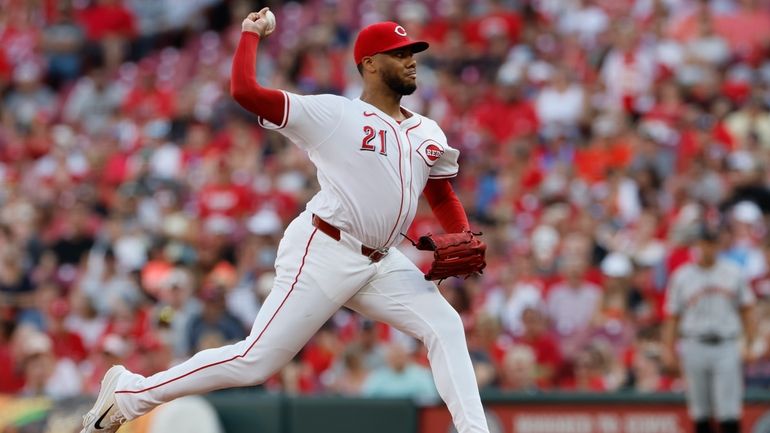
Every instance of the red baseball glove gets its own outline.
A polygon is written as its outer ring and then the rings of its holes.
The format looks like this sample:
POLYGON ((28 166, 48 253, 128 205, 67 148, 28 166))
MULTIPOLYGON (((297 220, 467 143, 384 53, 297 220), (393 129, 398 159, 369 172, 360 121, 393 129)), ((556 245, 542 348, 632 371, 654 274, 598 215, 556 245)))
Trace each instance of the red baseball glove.
POLYGON ((442 280, 452 276, 465 277, 482 272, 486 265, 485 258, 486 244, 476 237, 477 235, 469 231, 459 233, 439 234, 428 234, 419 238, 415 246, 419 250, 434 251, 434 260, 429 271, 425 275, 425 280, 442 280))

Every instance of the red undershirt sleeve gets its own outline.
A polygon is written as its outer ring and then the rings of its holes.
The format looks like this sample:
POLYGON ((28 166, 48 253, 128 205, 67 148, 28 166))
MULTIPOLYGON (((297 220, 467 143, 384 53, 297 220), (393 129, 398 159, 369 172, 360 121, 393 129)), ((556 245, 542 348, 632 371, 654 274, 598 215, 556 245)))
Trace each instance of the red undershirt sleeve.
POLYGON ((253 32, 243 31, 232 63, 231 80, 231 95, 242 107, 276 125, 281 125, 284 119, 286 97, 280 90, 264 88, 257 83, 256 71, 257 48, 259 41, 259 36, 253 32))
POLYGON ((423 192, 434 214, 444 230, 448 233, 455 233, 470 230, 470 226, 463 206, 454 192, 449 179, 429 179, 423 192))

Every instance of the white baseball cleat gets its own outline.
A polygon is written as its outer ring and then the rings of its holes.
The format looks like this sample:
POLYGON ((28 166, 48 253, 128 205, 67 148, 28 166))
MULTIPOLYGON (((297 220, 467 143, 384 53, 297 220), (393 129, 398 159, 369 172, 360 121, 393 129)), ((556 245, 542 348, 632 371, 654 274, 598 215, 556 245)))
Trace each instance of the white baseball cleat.
POLYGON ((127 370, 122 366, 116 365, 109 369, 102 380, 100 390, 95 404, 89 412, 83 416, 83 428, 80 433, 114 433, 126 420, 125 414, 121 413, 117 405, 114 392, 116 388, 118 377, 127 370))

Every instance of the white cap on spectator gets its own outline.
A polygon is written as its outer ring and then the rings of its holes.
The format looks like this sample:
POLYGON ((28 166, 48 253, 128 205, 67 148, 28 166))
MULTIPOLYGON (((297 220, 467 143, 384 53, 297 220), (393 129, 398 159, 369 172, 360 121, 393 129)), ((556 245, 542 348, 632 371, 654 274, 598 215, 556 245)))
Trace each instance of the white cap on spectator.
POLYGON ((231 233, 234 228, 235 223, 232 219, 226 216, 222 215, 214 215, 207 218, 204 223, 204 228, 207 233, 216 234, 227 234, 231 233))
POLYGON ((634 261, 641 266, 647 267, 656 265, 664 259, 666 252, 666 248, 662 242, 652 242, 639 249, 634 255, 634 261))
POLYGON ((630 276, 633 270, 633 266, 631 260, 624 254, 616 252, 612 252, 603 259, 600 266, 602 273, 606 276, 610 277, 621 278, 630 276))
POLYGON ((503 85, 514 85, 519 83, 523 75, 521 65, 517 63, 509 61, 502 65, 498 71, 496 78, 498 84, 503 85))
POLYGON ((552 65, 546 62, 542 61, 533 61, 530 65, 528 69, 528 78, 532 81, 538 83, 550 80, 554 72, 554 69, 552 65))
POLYGON ((181 213, 175 213, 165 217, 163 224, 163 231, 165 235, 174 238, 183 237, 189 229, 190 225, 189 219, 181 213))
POLYGON ((427 17, 429 16, 427 9, 423 4, 419 3, 406 2, 400 4, 397 8, 397 15, 400 21, 410 21, 425 22, 427 17))
POLYGON ((754 159, 750 153, 745 151, 737 151, 730 154, 727 161, 730 169, 738 171, 745 172, 753 171, 756 167, 754 159))
POLYGON ((54 143, 59 147, 69 148, 74 143, 75 139, 75 134, 71 126, 64 124, 57 124, 51 128, 51 137, 54 143))
POLYGON ((102 350, 107 353, 117 357, 121 357, 127 356, 129 347, 125 340, 121 337, 115 334, 108 334, 104 339, 102 343, 102 350))
POLYGON ((42 72, 40 66, 32 62, 26 62, 17 66, 14 71, 13 77, 15 82, 20 83, 37 81, 41 76, 42 72))
POLYGON ((175 287, 185 289, 190 289, 192 286, 192 279, 188 272, 183 269, 179 268, 175 268, 163 279, 162 285, 167 288, 175 287))
POLYGON ((259 211, 248 220, 247 225, 250 232, 257 235, 268 235, 277 233, 281 229, 282 225, 280 218, 273 209, 263 209, 259 211))
POLYGON ((30 356, 50 352, 52 349, 52 341, 47 335, 36 331, 35 332, 31 332, 25 337, 22 348, 24 356, 30 356))
POLYGON ((751 224, 759 222, 762 220, 762 213, 759 207, 754 202, 748 201, 741 201, 734 206, 732 210, 732 217, 737 221, 742 223, 751 224))
POLYGON ((552 258, 559 241, 559 235, 556 229, 547 225, 541 225, 534 229, 532 236, 532 250, 536 257, 543 259, 552 258))

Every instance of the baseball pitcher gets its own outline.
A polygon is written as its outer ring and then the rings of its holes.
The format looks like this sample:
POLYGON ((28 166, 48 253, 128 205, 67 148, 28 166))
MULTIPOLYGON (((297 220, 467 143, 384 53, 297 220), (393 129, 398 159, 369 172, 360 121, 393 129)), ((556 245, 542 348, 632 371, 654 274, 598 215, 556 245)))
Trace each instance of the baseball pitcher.
POLYGON ((262 383, 288 362, 331 315, 344 305, 374 320, 383 321, 425 342, 435 382, 459 433, 489 433, 459 317, 430 280, 481 272, 484 266, 484 245, 471 231, 465 212, 448 181, 458 173, 458 151, 451 148, 437 123, 400 105, 400 99, 416 90, 417 64, 414 55, 429 48, 427 43, 410 39, 403 27, 393 22, 380 22, 362 29, 355 42, 354 59, 364 82, 361 98, 353 100, 333 95, 304 96, 260 86, 256 80, 257 47, 275 28, 272 13, 266 8, 249 15, 242 23, 242 33, 232 66, 231 94, 238 103, 257 115, 261 126, 278 131, 306 151, 316 167, 320 190, 286 230, 278 248, 275 284, 245 340, 233 345, 203 351, 171 369, 145 378, 116 365, 106 373, 95 405, 84 417, 83 432, 114 432, 124 422, 143 415, 160 404, 187 395, 262 383), (435 262, 426 276, 395 247, 414 218, 420 194, 425 196, 447 235, 424 236, 415 243, 418 248, 434 251, 435 262))

